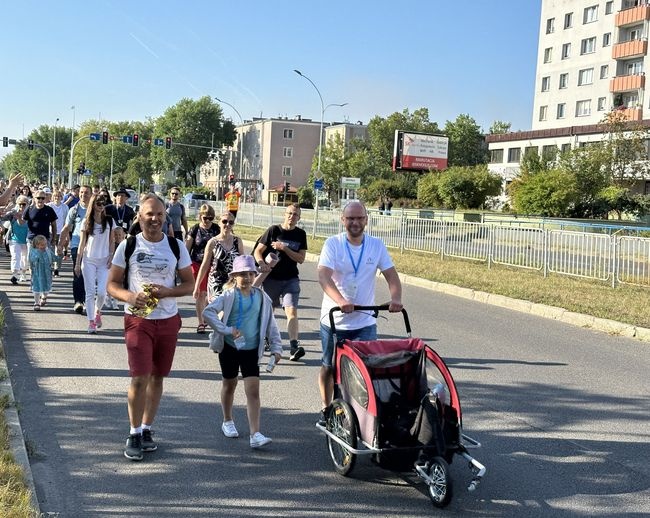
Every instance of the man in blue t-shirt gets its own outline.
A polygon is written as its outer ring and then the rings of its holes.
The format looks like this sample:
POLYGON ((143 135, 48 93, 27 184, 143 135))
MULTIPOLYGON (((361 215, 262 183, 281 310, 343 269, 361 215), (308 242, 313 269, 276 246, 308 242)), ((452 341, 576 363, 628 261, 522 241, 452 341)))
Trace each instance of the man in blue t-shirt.
MULTIPOLYGON (((64 226, 60 233, 59 248, 59 252, 69 244, 71 253, 72 265, 76 264, 78 249, 80 242, 82 223, 86 215, 88 205, 91 195, 91 190, 89 186, 82 186, 79 190, 79 202, 70 209, 64 226)), ((85 289, 83 277, 81 273, 77 276, 73 271, 73 285, 74 311, 79 314, 83 313, 85 297, 85 289)))

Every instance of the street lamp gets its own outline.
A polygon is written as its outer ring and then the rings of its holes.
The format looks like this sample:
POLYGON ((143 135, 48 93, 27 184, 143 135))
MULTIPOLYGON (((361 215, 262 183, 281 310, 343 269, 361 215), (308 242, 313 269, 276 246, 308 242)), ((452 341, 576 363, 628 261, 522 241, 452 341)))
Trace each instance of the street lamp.
POLYGON ((320 121, 319 144, 319 148, 317 166, 317 170, 316 179, 321 179, 321 165, 322 149, 323 137, 324 115, 326 109, 332 106, 336 106, 341 107, 345 106, 349 103, 344 103, 340 104, 336 103, 332 103, 325 106, 322 96, 319 90, 313 81, 307 76, 302 73, 298 70, 294 68, 294 72, 308 81, 309 81, 316 91, 319 97, 321 105, 321 117, 320 121))
POLYGON ((216 97, 214 99, 220 103, 226 104, 234 110, 238 116, 240 120, 241 124, 241 134, 239 139, 240 141, 240 154, 239 175, 241 181, 243 178, 242 173, 243 175, 243 128, 244 122, 242 117, 238 110, 231 104, 216 97))
POLYGON ((53 143, 52 164, 52 168, 50 172, 50 174, 49 185, 51 189, 53 186, 54 171, 56 167, 56 160, 55 162, 56 156, 56 127, 59 121, 59 118, 56 118, 55 124, 54 126, 53 143))

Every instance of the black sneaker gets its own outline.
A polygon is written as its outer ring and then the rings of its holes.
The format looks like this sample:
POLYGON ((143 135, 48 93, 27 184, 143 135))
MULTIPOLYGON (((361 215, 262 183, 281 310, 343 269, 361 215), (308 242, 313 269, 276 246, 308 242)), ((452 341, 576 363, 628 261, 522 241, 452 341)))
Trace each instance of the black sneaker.
POLYGON ((124 456, 130 460, 139 461, 143 459, 142 440, 142 434, 130 434, 126 442, 126 446, 124 452, 124 456))
POLYGON ((317 423, 318 424, 322 426, 326 426, 326 424, 329 412, 330 412, 331 406, 322 409, 319 416, 317 423))
POLYGON ((10 280, 13 285, 17 285, 18 283, 18 279, 14 276, 12 276, 10 280))
POLYGON ((157 450, 158 447, 156 442, 153 440, 152 436, 154 432, 150 429, 143 429, 142 436, 142 452, 151 452, 157 450))
POLYGON ((303 347, 299 346, 294 349, 291 349, 290 354, 290 358, 289 356, 290 361, 296 361, 303 357, 305 355, 305 351, 303 347))
POLYGON ((53 271, 53 275, 56 277, 59 277, 59 271, 58 269, 54 269, 53 271))
POLYGON ((79 302, 76 302, 74 305, 74 312, 78 314, 82 314, 83 312, 83 304, 79 302))

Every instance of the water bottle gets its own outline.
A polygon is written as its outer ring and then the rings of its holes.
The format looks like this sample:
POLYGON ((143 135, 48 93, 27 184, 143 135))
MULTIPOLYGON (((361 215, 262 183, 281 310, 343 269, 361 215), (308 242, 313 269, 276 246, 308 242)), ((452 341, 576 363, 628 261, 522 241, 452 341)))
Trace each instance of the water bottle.
POLYGON ((270 372, 269 373, 273 372, 274 369, 276 365, 276 358, 274 354, 271 354, 269 361, 266 367, 266 372, 270 372))

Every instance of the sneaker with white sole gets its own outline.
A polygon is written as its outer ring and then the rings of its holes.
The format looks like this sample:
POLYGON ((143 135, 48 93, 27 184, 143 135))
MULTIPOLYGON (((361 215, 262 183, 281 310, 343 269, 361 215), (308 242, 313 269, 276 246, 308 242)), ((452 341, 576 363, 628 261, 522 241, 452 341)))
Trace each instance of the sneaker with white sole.
POLYGON ((142 434, 142 440, 141 444, 143 452, 152 452, 158 449, 158 444, 154 441, 152 435, 155 433, 150 429, 143 429, 142 434))
POLYGON ((239 437, 239 434, 235 426, 234 421, 230 420, 228 421, 224 421, 222 424, 222 431, 225 436, 231 438, 235 438, 239 437))
POLYGON ((259 448, 272 442, 272 439, 263 435, 263 434, 257 431, 254 435, 250 436, 250 444, 251 448, 259 448))
POLYGON ((139 461, 143 459, 142 440, 142 434, 130 434, 126 442, 126 446, 124 452, 124 456, 130 460, 139 461))
POLYGON ((305 351, 303 347, 299 346, 294 349, 290 349, 290 361, 297 361, 305 355, 305 351))
POLYGON ((97 327, 94 321, 89 321, 88 328, 88 334, 96 334, 97 332, 97 327))
POLYGON ((97 311, 96 313, 95 320, 95 324, 97 329, 100 329, 102 326, 102 317, 101 312, 97 311))

